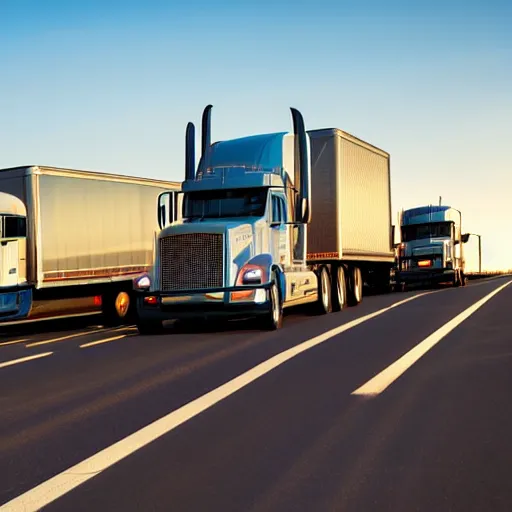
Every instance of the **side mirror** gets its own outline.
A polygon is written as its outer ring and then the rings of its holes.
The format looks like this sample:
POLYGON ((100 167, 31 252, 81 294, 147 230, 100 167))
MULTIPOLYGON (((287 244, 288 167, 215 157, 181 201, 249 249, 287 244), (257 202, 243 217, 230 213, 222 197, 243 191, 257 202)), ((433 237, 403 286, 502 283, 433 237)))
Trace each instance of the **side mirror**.
POLYGON ((463 243, 467 243, 470 237, 470 234, 464 234, 461 236, 462 242, 463 243))
POLYGON ((157 213, 158 223, 161 230, 173 223, 174 217, 174 197, 173 192, 164 192, 159 195, 158 200, 158 209, 157 213))

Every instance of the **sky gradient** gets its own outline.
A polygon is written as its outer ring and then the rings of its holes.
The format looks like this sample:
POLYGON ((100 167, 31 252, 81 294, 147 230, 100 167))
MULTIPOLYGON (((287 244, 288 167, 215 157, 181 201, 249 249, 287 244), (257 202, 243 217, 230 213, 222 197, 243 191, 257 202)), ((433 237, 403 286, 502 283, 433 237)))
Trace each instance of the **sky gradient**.
MULTIPOLYGON (((511 210, 512 168, 509 152, 512 126, 512 1, 425 2, 263 1, 106 1, 0 0, 0 168, 33 164, 92 170, 182 181, 184 173, 184 134, 187 121, 199 122, 203 107, 212 102, 212 140, 291 129, 290 105, 302 110, 307 128, 338 127, 391 153, 393 208, 395 222, 398 209, 438 202, 439 198, 463 212, 463 230, 482 235, 484 269, 512 268, 511 210)), ((477 266, 477 239, 465 245, 469 270, 477 266)))

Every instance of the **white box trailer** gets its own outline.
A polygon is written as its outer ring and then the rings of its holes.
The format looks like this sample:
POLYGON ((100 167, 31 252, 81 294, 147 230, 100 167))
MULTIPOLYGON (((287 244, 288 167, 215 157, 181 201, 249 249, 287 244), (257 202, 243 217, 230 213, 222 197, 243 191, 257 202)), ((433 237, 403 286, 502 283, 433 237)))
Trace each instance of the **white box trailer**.
POLYGON ((388 153, 341 130, 333 128, 309 131, 311 154, 311 202, 312 218, 307 230, 307 261, 313 263, 339 261, 356 264, 361 270, 366 284, 384 289, 390 289, 390 272, 395 260, 394 249, 394 227, 392 223, 390 169, 390 157, 388 153))
MULTIPOLYGON (((156 204, 160 192, 180 190, 180 183, 103 173, 39 166, 26 166, 0 170, 0 230, 0 321, 7 322, 37 315, 37 302, 59 304, 60 300, 95 296, 102 307, 105 323, 117 323, 122 319, 128 319, 135 310, 132 305, 133 279, 148 271, 153 259, 154 241, 158 227, 156 204)), ((53 308, 45 307, 46 314, 53 308)))

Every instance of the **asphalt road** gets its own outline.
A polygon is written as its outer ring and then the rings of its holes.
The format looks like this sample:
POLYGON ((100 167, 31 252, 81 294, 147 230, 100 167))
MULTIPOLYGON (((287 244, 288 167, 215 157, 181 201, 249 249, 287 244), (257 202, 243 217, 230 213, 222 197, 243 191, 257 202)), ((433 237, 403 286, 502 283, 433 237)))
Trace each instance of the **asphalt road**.
POLYGON ((512 511, 512 487, 509 476, 512 464, 512 283, 475 310, 467 310, 512 279, 501 278, 429 293, 422 291, 367 297, 360 306, 323 317, 288 314, 282 330, 271 333, 237 324, 222 332, 178 332, 152 337, 138 336, 134 328, 106 329, 91 324, 92 317, 7 332, 0 339, 0 505, 0 510, 35 510, 45 502, 47 511, 332 511, 512 511))

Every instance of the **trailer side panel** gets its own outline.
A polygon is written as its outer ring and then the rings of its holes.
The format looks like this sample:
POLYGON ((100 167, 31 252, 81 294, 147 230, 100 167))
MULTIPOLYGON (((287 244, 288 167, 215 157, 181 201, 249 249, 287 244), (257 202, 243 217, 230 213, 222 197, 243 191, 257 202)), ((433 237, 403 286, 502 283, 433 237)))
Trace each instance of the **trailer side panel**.
POLYGON ((128 279, 130 275, 146 270, 152 262, 153 250, 153 233, 158 230, 156 207, 158 194, 169 188, 125 182, 46 174, 38 176, 39 204, 39 214, 41 229, 41 241, 42 287, 104 282, 124 276, 128 279))
POLYGON ((337 137, 338 151, 338 173, 337 180, 341 182, 338 188, 338 203, 341 213, 341 222, 338 236, 341 241, 343 258, 348 258, 361 256, 388 257, 392 258, 391 231, 391 211, 390 207, 391 197, 389 174, 389 157, 381 152, 374 151, 363 146, 356 141, 350 140, 344 137, 337 137))
POLYGON ((332 129, 309 132, 311 143, 312 165, 312 221, 308 227, 308 261, 346 259, 392 262, 394 258, 392 242, 389 154, 339 130, 332 129))

